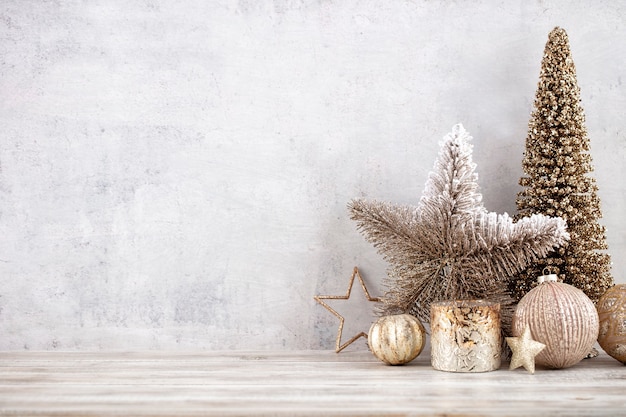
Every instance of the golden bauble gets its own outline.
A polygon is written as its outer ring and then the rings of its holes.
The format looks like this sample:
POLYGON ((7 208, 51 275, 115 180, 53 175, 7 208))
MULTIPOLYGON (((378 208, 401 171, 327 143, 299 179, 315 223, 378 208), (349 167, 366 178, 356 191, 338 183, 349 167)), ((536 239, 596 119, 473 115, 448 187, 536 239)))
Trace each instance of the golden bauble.
POLYGON ((597 304, 600 326, 598 341, 603 350, 612 357, 626 365, 626 284, 619 284, 607 290, 605 294, 601 296, 597 304))
POLYGON ((599 324, 598 314, 592 301, 580 290, 568 284, 557 282, 543 282, 531 290, 520 300, 513 317, 513 336, 520 336, 527 325, 530 329, 533 339, 546 345, 545 349, 536 356, 535 363, 549 368, 566 368, 576 364, 589 354, 598 336, 599 324))
POLYGON ((407 314, 399 314, 380 317, 370 328, 368 336, 368 342, 370 349, 375 356, 386 364, 393 365, 399 365, 407 363, 416 358, 421 352, 425 344, 425 329, 419 320, 414 316, 407 314))

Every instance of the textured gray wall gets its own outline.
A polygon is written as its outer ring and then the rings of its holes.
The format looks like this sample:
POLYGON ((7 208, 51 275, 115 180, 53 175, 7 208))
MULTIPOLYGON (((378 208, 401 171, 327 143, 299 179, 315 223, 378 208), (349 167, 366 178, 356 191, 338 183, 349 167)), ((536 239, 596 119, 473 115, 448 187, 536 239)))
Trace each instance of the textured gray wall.
MULTIPOLYGON (((474 135, 474 156, 487 209, 514 214, 525 134, 548 32, 557 24, 567 29, 582 92, 616 281, 625 282, 626 227, 622 217, 625 212, 626 97, 624 83, 626 31, 624 2, 607 1, 337 1, 129 1, 125 0, 49 1, 4 0, 0 7, 0 349, 289 349, 332 348, 338 321, 313 301, 313 294, 343 294, 353 266, 358 265, 375 296, 386 265, 355 230, 346 213, 346 203, 357 195, 409 204, 417 201, 435 159, 440 139, 459 121, 474 135)), ((347 319, 358 313, 359 304, 347 303, 347 319)), ((354 297, 364 298, 357 284, 354 297)))

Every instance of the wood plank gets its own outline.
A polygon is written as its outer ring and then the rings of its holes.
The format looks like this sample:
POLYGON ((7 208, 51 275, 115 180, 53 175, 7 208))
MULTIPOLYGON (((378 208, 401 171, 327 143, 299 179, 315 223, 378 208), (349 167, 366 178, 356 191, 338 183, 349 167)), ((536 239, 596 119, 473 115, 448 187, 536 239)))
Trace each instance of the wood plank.
POLYGON ((409 364, 398 368, 384 365, 367 352, 294 351, 262 352, 139 352, 28 352, 0 353, 0 415, 124 416, 277 415, 404 415, 419 416, 452 415, 510 416, 535 415, 557 416, 624 415, 626 411, 626 367, 604 354, 564 370, 539 369, 532 375, 521 369, 509 371, 504 364, 499 371, 477 374, 447 373, 433 370, 426 354, 409 364))

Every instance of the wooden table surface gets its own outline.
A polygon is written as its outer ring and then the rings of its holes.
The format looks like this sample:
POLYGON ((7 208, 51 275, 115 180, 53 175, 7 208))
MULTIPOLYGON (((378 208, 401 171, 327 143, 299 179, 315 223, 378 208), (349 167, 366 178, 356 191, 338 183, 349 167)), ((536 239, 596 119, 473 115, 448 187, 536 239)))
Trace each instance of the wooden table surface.
POLYGON ((562 370, 538 369, 533 376, 521 368, 510 372, 505 362, 499 371, 476 374, 445 373, 431 369, 429 356, 423 354, 409 365, 395 367, 383 365, 368 352, 345 351, 339 354, 329 351, 233 352, 182 353, 178 352, 111 353, 0 352, 0 415, 21 416, 202 416, 276 415, 281 416, 330 415, 353 416, 363 415, 390 416, 626 416, 626 367, 603 353, 597 358, 585 360, 573 367, 562 370))

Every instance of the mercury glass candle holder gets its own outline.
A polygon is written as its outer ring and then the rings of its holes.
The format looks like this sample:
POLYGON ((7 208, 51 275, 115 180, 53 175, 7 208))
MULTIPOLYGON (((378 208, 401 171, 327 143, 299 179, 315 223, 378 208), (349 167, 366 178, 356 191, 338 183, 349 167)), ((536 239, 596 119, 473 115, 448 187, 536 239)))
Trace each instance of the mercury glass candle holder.
POLYGON ((430 313, 431 323, 431 363, 434 369, 451 372, 485 372, 499 369, 501 362, 501 349, 502 345, 500 309, 499 303, 485 300, 455 300, 436 302, 432 304, 430 313))

